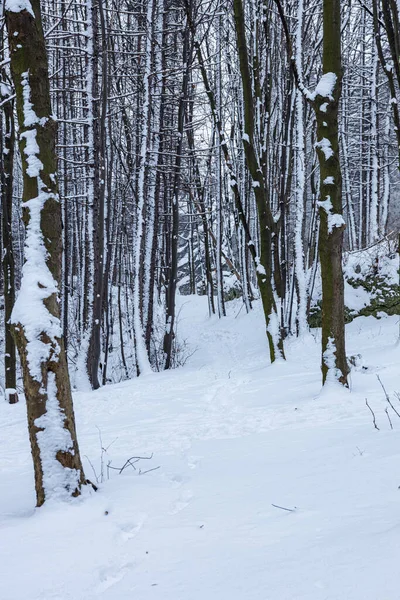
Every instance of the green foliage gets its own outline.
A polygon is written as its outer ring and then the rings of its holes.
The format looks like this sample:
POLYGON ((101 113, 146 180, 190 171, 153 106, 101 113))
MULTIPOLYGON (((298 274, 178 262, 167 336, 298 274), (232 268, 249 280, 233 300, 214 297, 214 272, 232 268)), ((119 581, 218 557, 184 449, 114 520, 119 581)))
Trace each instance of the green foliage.
MULTIPOLYGON (((320 299, 315 306, 310 307, 310 313, 308 319, 308 321, 310 328, 318 328, 322 326, 322 307, 320 299)), ((344 309, 344 314, 345 324, 350 323, 355 317, 360 315, 345 306, 344 309)))
POLYGON ((368 316, 372 315, 379 318, 379 313, 383 312, 389 315, 400 315, 400 285, 392 283, 380 275, 370 275, 365 279, 361 280, 355 279, 348 279, 348 283, 354 288, 361 287, 370 294, 370 304, 359 311, 355 316, 368 316))
MULTIPOLYGON (((348 278, 347 283, 355 289, 362 288, 368 293, 370 300, 369 304, 358 311, 353 310, 345 306, 345 324, 349 323, 359 316, 373 316, 380 319, 380 313, 384 313, 388 315, 400 315, 400 285, 392 282, 388 279, 379 274, 371 274, 362 279, 348 278)), ((316 304, 311 307, 308 321, 311 328, 321 327, 322 319, 322 311, 321 302, 319 299, 316 304)))

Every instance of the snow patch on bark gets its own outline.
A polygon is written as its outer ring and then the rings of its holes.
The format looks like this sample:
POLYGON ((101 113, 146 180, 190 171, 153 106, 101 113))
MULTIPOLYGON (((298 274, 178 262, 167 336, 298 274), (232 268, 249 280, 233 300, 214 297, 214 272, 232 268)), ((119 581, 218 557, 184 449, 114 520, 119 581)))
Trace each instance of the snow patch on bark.
POLYGON ((323 74, 316 87, 312 95, 314 100, 318 96, 319 96, 333 100, 333 94, 334 90, 337 80, 337 75, 331 71, 327 73, 323 74))
POLYGON ((330 197, 331 196, 327 196, 325 201, 319 201, 318 204, 326 213, 328 218, 328 233, 331 234, 334 228, 339 228, 345 225, 345 222, 342 215, 339 213, 335 213, 330 197))
MULTIPOLYGON (((50 199, 54 199, 58 201, 58 197, 49 191, 41 179, 40 173, 43 169, 43 165, 38 156, 40 152, 36 137, 38 132, 33 128, 21 133, 21 138, 25 139, 26 143, 24 150, 27 163, 27 173, 29 177, 37 179, 38 196, 23 203, 23 207, 29 210, 29 221, 26 228, 25 251, 25 262, 22 268, 21 288, 14 306, 10 321, 18 327, 22 326, 27 342, 27 359, 30 373, 33 379, 41 382, 41 364, 49 359, 58 360, 59 346, 57 339, 61 337, 62 331, 59 318, 51 314, 45 305, 45 300, 58 293, 58 287, 47 265, 47 253, 41 229, 41 212, 46 202, 50 199), (50 339, 44 341, 45 336, 50 339)), ((30 101, 29 74, 25 73, 23 78, 24 82, 24 107, 27 111, 24 115, 24 122, 41 126, 43 120, 37 118, 34 112, 30 101)))
POLYGON ((341 375, 340 371, 336 366, 336 353, 337 351, 335 341, 333 337, 329 337, 326 349, 323 354, 323 362, 328 370, 326 377, 326 381, 325 385, 332 383, 337 383, 341 375))
POLYGON ((64 467, 57 459, 58 452, 74 454, 73 443, 69 430, 64 427, 65 415, 59 404, 54 373, 48 372, 47 391, 46 413, 35 420, 35 426, 42 430, 37 433, 37 439, 40 451, 40 458, 43 470, 43 485, 45 492, 46 500, 62 500, 69 499, 74 490, 79 488, 79 480, 80 474, 77 470, 64 467))
POLYGON ((330 141, 326 138, 322 138, 321 140, 316 143, 316 148, 321 150, 323 153, 326 161, 330 159, 334 154, 330 141))
POLYGON ((29 0, 5 0, 5 11, 12 12, 16 13, 26 11, 32 15, 32 17, 35 17, 31 4, 29 0))

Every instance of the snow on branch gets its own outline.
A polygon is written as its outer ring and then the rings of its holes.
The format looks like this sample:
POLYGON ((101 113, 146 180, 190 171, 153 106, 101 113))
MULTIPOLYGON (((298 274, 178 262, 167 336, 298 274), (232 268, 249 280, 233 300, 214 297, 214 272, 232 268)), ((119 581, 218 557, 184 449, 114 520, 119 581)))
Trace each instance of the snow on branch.
POLYGON ((26 11, 32 15, 35 19, 35 16, 31 4, 30 0, 5 0, 5 11, 16 13, 26 11))

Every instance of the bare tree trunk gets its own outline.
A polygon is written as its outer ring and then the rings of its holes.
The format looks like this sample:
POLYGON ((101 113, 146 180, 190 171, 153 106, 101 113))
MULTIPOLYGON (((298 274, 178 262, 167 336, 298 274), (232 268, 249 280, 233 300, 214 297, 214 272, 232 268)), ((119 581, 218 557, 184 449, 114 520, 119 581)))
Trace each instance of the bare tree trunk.
POLYGON ((322 371, 323 383, 332 378, 347 386, 348 368, 345 349, 344 294, 344 287, 342 267, 342 255, 345 224, 342 215, 342 179, 339 155, 338 126, 338 114, 342 76, 341 53, 341 27, 340 0, 324 0, 323 7, 323 76, 316 89, 314 103, 317 125, 317 150, 320 167, 320 192, 319 213, 320 217, 319 250, 322 284, 322 371))
POLYGON ((250 174, 257 207, 260 241, 260 255, 255 258, 257 277, 266 323, 266 330, 269 346, 271 362, 285 357, 282 337, 273 286, 273 256, 272 239, 276 232, 276 225, 271 210, 268 194, 267 183, 263 175, 256 148, 254 102, 246 37, 246 24, 242 0, 234 0, 233 5, 237 43, 241 77, 243 88, 244 116, 244 127, 243 144, 247 167, 250 174))
POLYGON ((94 64, 93 91, 94 104, 96 109, 93 121, 94 135, 94 188, 93 211, 93 248, 94 270, 94 290, 91 333, 87 359, 87 366, 89 378, 93 389, 98 389, 100 385, 99 375, 100 371, 101 333, 103 318, 104 284, 104 265, 105 261, 104 234, 106 179, 106 141, 107 95, 108 89, 107 78, 108 72, 107 49, 105 18, 102 0, 98 0, 98 6, 93 6, 93 36, 94 62, 99 61, 100 45, 98 27, 98 15, 100 19, 102 50, 101 90, 100 92, 97 77, 97 64, 94 64), (100 93, 100 100, 98 107, 97 100, 100 93))
POLYGON ((174 170, 173 194, 172 199, 172 225, 170 274, 166 296, 166 325, 163 346, 165 361, 165 369, 169 369, 172 364, 172 359, 173 341, 175 334, 175 301, 178 271, 178 245, 179 223, 179 195, 181 183, 181 167, 186 103, 188 96, 189 70, 190 55, 189 48, 189 30, 186 26, 183 36, 183 62, 184 68, 181 93, 179 101, 177 130, 178 128, 178 138, 174 170))
POLYGON ((4 147, 0 142, 0 159, 2 230, 2 258, 4 293, 4 312, 5 346, 4 364, 5 370, 5 393, 6 399, 11 405, 19 401, 16 389, 16 351, 15 342, 12 334, 11 315, 15 300, 15 265, 13 247, 12 224, 13 169, 15 140, 13 102, 6 102, 3 107, 4 123, 0 120, 0 130, 1 142, 4 137, 4 147))
POLYGON ((25 255, 20 292, 15 304, 12 317, 15 337, 21 360, 28 415, 28 425, 35 475, 35 487, 38 507, 50 499, 57 499, 80 495, 85 480, 77 441, 69 376, 62 334, 60 315, 59 290, 62 274, 62 222, 57 183, 57 168, 55 151, 56 125, 52 117, 49 88, 48 66, 41 17, 40 0, 25 0, 18 3, 6 2, 6 17, 11 59, 11 71, 16 93, 20 148, 23 171, 23 211, 26 230, 25 255))

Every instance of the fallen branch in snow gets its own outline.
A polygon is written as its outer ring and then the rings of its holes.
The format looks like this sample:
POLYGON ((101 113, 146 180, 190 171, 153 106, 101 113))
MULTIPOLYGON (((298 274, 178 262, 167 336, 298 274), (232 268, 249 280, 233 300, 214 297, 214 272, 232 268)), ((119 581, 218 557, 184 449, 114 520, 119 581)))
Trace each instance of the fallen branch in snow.
POLYGON ((366 404, 370 411, 372 415, 373 419, 373 423, 376 430, 379 430, 379 428, 376 423, 376 421, 375 414, 369 404, 367 399, 365 399, 366 404))
MULTIPOLYGON (((118 467, 112 466, 111 461, 107 464, 107 475, 109 480, 109 471, 110 469, 118 471, 120 475, 130 465, 136 472, 135 464, 142 460, 149 460, 153 458, 153 453, 149 456, 133 456, 126 460, 126 461, 122 467, 118 467)), ((137 474, 142 475, 154 471, 160 468, 159 466, 143 471, 140 468, 137 474)))
POLYGON ((91 480, 87 479, 85 481, 87 485, 91 485, 94 491, 97 492, 98 490, 98 486, 95 485, 91 480))
POLYGON ((161 467, 159 466, 155 467, 144 471, 141 471, 141 469, 139 469, 139 473, 137 474, 142 475, 143 475, 148 473, 159 469, 161 467))
POLYGON ((297 508, 297 507, 292 508, 294 509, 284 507, 282 506, 276 505, 272 503, 271 505, 276 508, 290 512, 295 512, 297 508))

